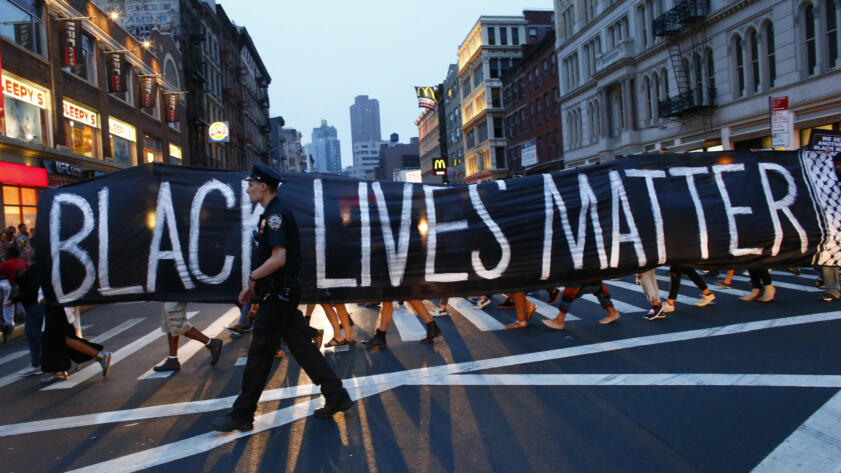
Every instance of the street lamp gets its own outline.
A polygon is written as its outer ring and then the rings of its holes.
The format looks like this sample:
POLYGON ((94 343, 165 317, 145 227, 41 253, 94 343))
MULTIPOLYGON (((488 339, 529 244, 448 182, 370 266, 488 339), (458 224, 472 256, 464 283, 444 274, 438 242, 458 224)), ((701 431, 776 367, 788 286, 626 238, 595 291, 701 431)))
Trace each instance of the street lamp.
POLYGON ((142 45, 144 49, 150 49, 151 45, 151 41, 147 39, 146 39, 142 41, 142 45))
POLYGON ((118 20, 120 16, 118 11, 115 9, 110 12, 110 16, 111 20, 115 21, 118 20))

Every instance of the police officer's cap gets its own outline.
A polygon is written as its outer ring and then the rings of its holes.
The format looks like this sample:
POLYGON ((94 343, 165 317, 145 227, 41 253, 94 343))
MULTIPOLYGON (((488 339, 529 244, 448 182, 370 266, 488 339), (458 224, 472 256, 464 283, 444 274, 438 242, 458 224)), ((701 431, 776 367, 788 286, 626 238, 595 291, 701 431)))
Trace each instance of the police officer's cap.
POLYGON ((277 186, 282 180, 281 176, 274 170, 262 164, 254 164, 249 175, 245 180, 248 181, 252 181, 263 182, 271 186, 277 186))

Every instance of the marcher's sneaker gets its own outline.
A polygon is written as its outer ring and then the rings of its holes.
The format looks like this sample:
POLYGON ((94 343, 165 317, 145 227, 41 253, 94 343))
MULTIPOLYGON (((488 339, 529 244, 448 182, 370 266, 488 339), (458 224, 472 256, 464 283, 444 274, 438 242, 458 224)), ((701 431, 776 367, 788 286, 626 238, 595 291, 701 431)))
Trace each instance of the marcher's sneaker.
POLYGON ((832 294, 826 293, 819 298, 820 301, 828 302, 835 301, 839 300, 839 296, 836 296, 832 294))
POLYGON ((424 344, 432 344, 435 338, 441 335, 441 332, 435 321, 432 321, 426 324, 427 334, 425 338, 419 341, 424 344))
POLYGON ((23 377, 38 375, 44 374, 43 373, 43 372, 40 368, 36 367, 30 367, 26 369, 19 372, 19 375, 23 377))
POLYGON ((376 329, 376 335, 369 340, 361 342, 367 348, 383 348, 387 346, 386 339, 386 332, 376 329))
POLYGON ((716 299, 714 294, 710 292, 709 294, 702 294, 700 300, 694 305, 701 307, 705 306, 709 304, 716 299))
POLYGON ((211 366, 215 366, 218 361, 220 356, 223 343, 221 339, 211 338, 209 342, 204 346, 210 351, 211 357, 211 366))
POLYGON ((549 292, 549 299, 547 303, 550 305, 553 305, 557 303, 562 293, 559 289, 555 288, 549 292))
POLYGON ((499 310, 500 309, 514 309, 515 307, 514 303, 509 299, 507 298, 504 302, 498 305, 499 310))
POLYGON ((322 343, 324 334, 324 330, 322 329, 318 329, 316 334, 312 339, 312 340, 316 347, 320 348, 322 343))
POLYGON ((477 302, 474 306, 475 309, 480 310, 484 308, 489 305, 492 301, 488 298, 486 298, 482 300, 477 302))
POLYGON ((180 363, 178 359, 169 357, 162 364, 154 367, 152 369, 157 372, 180 371, 180 363))
POLYGON ((228 415, 216 419, 211 426, 215 431, 224 432, 230 432, 235 430, 242 431, 249 431, 253 429, 253 421, 238 421, 233 419, 230 415, 228 415))
POLYGON ((314 415, 316 418, 325 419, 332 418, 335 413, 347 411, 353 406, 353 402, 350 398, 346 391, 344 391, 342 400, 331 402, 326 402, 324 406, 314 411, 314 415))
POLYGON ((101 366, 102 370, 102 374, 103 378, 107 376, 110 366, 112 356, 111 352, 106 352, 102 351, 97 357, 97 360, 101 366))
POLYGON ((645 318, 648 320, 653 320, 662 319, 666 318, 666 313, 670 313, 675 311, 675 306, 667 302, 662 304, 659 310, 655 313, 645 318))

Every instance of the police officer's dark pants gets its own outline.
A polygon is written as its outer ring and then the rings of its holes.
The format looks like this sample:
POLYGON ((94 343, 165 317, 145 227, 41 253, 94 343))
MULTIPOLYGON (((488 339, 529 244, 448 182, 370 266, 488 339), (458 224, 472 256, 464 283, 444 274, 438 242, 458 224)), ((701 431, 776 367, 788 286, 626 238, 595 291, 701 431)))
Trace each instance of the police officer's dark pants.
POLYGON ((327 402, 339 402, 346 394, 341 382, 312 341, 309 335, 309 328, 302 314, 293 302, 269 301, 261 304, 255 316, 255 328, 253 332, 242 382, 242 391, 234 403, 231 415, 234 420, 248 422, 252 420, 260 397, 270 375, 275 353, 282 338, 286 341, 292 355, 316 385, 321 385, 321 391, 327 402))

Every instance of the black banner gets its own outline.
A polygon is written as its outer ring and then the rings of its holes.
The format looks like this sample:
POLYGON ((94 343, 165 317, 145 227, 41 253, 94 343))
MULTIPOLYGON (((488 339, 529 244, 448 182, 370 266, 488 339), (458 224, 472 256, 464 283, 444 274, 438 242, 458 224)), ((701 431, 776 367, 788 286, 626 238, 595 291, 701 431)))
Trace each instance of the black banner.
MULTIPOLYGON (((302 282, 305 302, 376 301, 526 290, 625 275, 667 263, 709 268, 740 268, 821 264, 839 260, 841 216, 832 214, 841 201, 838 181, 827 155, 805 152, 739 152, 672 154, 624 158, 598 166, 468 186, 444 186, 357 180, 330 175, 286 174, 278 196, 295 215, 300 228, 303 257, 302 282)), ((66 305, 132 300, 233 301, 249 275, 251 237, 262 209, 248 201, 243 173, 151 164, 58 188, 44 189, 39 195, 36 245, 38 262, 48 275, 47 295, 66 305)))
POLYGON ((813 151, 828 153, 834 155, 841 153, 841 131, 827 130, 814 128, 811 132, 808 148, 813 151))
POLYGON ((166 121, 169 123, 176 123, 179 121, 178 110, 178 106, 179 98, 178 94, 174 93, 165 93, 164 95, 166 103, 166 121))
POLYGON ((114 52, 108 54, 108 75, 109 79, 108 83, 110 92, 117 93, 126 92, 127 88, 126 82, 127 72, 130 71, 130 67, 126 60, 125 61, 124 53, 118 52, 114 52))
POLYGON ((157 82, 155 76, 141 76, 139 81, 140 83, 140 107, 146 109, 150 109, 154 108, 157 91, 157 82))
POLYGON ((64 60, 64 66, 74 67, 79 64, 79 57, 82 38, 82 25, 80 20, 68 20, 64 22, 65 28, 63 40, 64 60))

